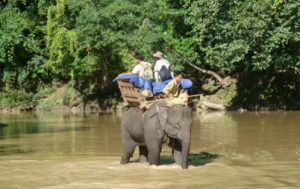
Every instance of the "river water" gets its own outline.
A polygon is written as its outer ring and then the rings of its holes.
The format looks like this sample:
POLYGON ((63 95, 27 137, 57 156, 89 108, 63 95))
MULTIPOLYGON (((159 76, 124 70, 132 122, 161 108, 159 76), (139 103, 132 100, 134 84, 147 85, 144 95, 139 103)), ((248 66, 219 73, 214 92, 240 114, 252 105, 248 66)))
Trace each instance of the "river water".
POLYGON ((64 189, 73 188, 77 189, 112 188, 153 188, 192 189, 204 188, 208 189, 261 188, 300 188, 300 112, 279 112, 257 113, 248 112, 244 113, 230 112, 226 113, 216 112, 205 114, 194 114, 193 118, 191 151, 190 158, 190 166, 188 170, 182 170, 174 164, 170 155, 170 151, 167 147, 163 148, 161 159, 162 165, 158 166, 150 166, 146 164, 141 164, 136 162, 137 157, 136 152, 129 165, 120 165, 119 162, 122 148, 120 130, 120 118, 115 115, 91 116, 89 117, 49 113, 39 114, 0 115, 0 123, 8 124, 8 126, 0 126, 0 188, 7 189, 21 188, 26 189, 38 188, 49 189, 64 189))

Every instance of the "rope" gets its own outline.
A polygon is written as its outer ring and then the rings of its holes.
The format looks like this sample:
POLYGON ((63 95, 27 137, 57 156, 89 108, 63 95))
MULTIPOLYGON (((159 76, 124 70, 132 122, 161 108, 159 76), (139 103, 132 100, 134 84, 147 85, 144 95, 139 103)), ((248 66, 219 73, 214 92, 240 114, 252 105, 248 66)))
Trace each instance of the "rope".
POLYGON ((204 94, 196 94, 192 95, 188 95, 189 98, 198 97, 202 96, 204 94))

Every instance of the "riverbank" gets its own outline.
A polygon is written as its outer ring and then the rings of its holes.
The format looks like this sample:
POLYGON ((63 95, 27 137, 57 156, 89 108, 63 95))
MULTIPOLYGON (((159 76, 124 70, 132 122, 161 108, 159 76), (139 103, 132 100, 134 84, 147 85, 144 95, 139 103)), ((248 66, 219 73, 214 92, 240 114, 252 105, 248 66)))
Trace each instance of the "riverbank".
MULTIPOLYGON (((37 93, 30 93, 22 91, 4 91, 0 92, 0 113, 15 114, 26 112, 65 112, 75 114, 110 114, 122 111, 123 104, 117 86, 106 93, 95 93, 91 92, 81 93, 69 84, 57 84, 50 87, 46 87, 39 89, 37 93)), ((299 110, 299 106, 295 102, 292 106, 286 103, 276 100, 272 101, 268 100, 263 101, 255 97, 259 96, 264 97, 264 95, 253 89, 251 89, 253 95, 248 94, 246 97, 245 93, 250 91, 250 88, 246 89, 245 88, 241 94, 237 80, 228 78, 229 85, 225 87, 221 87, 211 79, 201 86, 195 86, 195 88, 199 88, 202 90, 192 90, 191 93, 201 93, 200 96, 190 99, 190 105, 195 112, 202 112, 223 110, 238 111, 242 112, 249 111, 276 111, 299 110)))
POLYGON ((118 97, 112 96, 95 97, 87 95, 82 95, 70 85, 59 85, 51 87, 46 87, 40 90, 36 94, 31 93, 27 93, 20 91, 14 91, 4 92, 0 93, 0 113, 9 113, 16 114, 26 112, 66 112, 76 114, 81 114, 85 113, 90 114, 102 113, 104 114, 111 113, 115 112, 118 105, 118 97))

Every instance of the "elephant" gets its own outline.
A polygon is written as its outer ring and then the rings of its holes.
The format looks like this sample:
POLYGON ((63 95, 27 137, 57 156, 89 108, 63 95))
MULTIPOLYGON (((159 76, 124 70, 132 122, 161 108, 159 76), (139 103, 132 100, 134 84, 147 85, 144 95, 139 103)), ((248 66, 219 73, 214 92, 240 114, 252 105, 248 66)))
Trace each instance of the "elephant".
POLYGON ((174 105, 170 107, 164 102, 154 102, 147 110, 143 111, 138 107, 130 107, 125 110, 121 123, 121 128, 123 147, 121 162, 121 164, 127 164, 134 151, 136 146, 139 146, 140 162, 149 162, 150 165, 159 165, 160 157, 160 153, 162 148, 162 144, 168 141, 169 145, 172 149, 172 154, 176 163, 184 169, 188 168, 188 156, 191 140, 191 133, 192 115, 190 107, 181 105, 174 105))

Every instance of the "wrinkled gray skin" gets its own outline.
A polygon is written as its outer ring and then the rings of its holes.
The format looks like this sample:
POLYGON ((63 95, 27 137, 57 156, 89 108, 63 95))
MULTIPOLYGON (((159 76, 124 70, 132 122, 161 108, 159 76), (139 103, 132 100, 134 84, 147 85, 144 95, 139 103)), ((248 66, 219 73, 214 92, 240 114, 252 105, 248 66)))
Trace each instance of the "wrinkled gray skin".
POLYGON ((170 143, 169 144, 173 150, 172 151, 175 162, 185 170, 188 166, 187 161, 191 140, 191 122, 192 124, 191 108, 186 106, 176 105, 168 108, 164 103, 156 103, 143 113, 139 108, 135 107, 128 108, 124 113, 121 126, 122 128, 123 152, 121 162, 121 164, 127 164, 134 151, 135 147, 139 145, 140 157, 140 162, 149 162, 150 164, 159 165, 160 155, 163 143, 169 138, 170 143))

